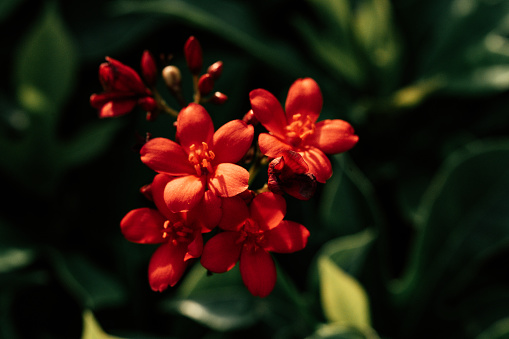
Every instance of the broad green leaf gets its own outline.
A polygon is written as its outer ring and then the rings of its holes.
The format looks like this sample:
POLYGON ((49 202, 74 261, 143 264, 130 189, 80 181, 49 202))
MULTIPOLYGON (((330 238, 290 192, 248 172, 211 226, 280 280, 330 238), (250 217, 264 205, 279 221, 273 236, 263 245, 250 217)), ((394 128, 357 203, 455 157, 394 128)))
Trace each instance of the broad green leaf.
POLYGON ((202 324, 219 331, 225 331, 248 327, 252 325, 260 319, 261 313, 257 299, 252 296, 243 284, 237 266, 228 272, 220 274, 207 275, 207 271, 200 265, 195 265, 182 282, 181 287, 178 291, 176 299, 167 301, 163 304, 164 309, 184 315, 202 324))
POLYGON ((509 317, 497 321, 475 338, 478 339, 505 339, 509 338, 509 317))
POLYGON ((394 23, 392 11, 391 2, 387 0, 363 0, 358 4, 355 14, 353 24, 353 32, 356 36, 356 40, 363 50, 370 62, 374 67, 379 88, 384 92, 387 93, 394 89, 399 79, 401 64, 401 42, 394 23))
POLYGON ((336 323, 360 329, 370 328, 370 319, 368 298, 362 286, 351 276, 346 273, 329 258, 326 256, 321 256, 318 260, 318 267, 320 282, 321 300, 323 311, 328 322, 336 323))
POLYGON ((30 249, 8 248, 0 248, 0 273, 4 273, 18 268, 26 266, 34 261, 35 255, 34 251, 30 249))
POLYGON ((506 52, 509 46, 503 36, 507 34, 506 28, 503 33, 499 32, 509 17, 509 1, 456 0, 445 1, 438 6, 435 11, 438 15, 431 19, 434 24, 430 26, 432 32, 429 45, 423 51, 419 78, 423 79, 439 76, 447 80, 446 92, 458 93, 477 93, 482 94, 501 91, 509 87, 506 52), (497 57, 501 59, 496 61, 497 57))
POLYGON ((343 236, 329 241, 323 245, 318 254, 318 257, 325 256, 332 260, 333 262, 347 273, 353 276, 357 275, 362 267, 366 254, 376 237, 374 229, 366 229, 358 233, 351 235, 343 236))
POLYGON ((31 29, 28 34, 22 41, 19 49, 15 56, 14 74, 15 78, 15 87, 18 99, 23 108, 31 112, 44 114, 46 119, 54 120, 74 87, 77 75, 77 56, 74 43, 61 18, 55 2, 48 2, 45 7, 40 18, 31 29))
POLYGON ((121 305, 125 299, 125 292, 123 287, 111 274, 96 266, 83 256, 73 255, 64 255, 55 251, 51 256, 56 272, 60 279, 63 286, 65 286, 72 295, 85 307, 93 309, 98 309, 102 307, 121 305))
POLYGON ((405 309, 405 325, 412 328, 429 305, 440 301, 438 295, 449 298, 459 294, 475 279, 483 264, 490 258, 506 247, 509 240, 509 212, 507 208, 509 198, 509 140, 497 140, 495 141, 477 141, 450 155, 424 195, 415 221, 418 231, 416 243, 404 279, 395 284, 395 301, 405 309))
POLYGON ((121 337, 113 336, 108 334, 104 332, 100 325, 95 318, 91 310, 86 309, 83 313, 83 329, 81 339, 121 339, 121 337))
POLYGON ((175 18, 195 27, 204 29, 234 44, 256 58, 277 69, 282 70, 294 76, 302 76, 302 70, 308 69, 297 52, 290 48, 288 44, 284 43, 280 40, 276 40, 264 33, 258 21, 253 20, 252 15, 248 7, 234 1, 220 0, 209 2, 198 0, 190 0, 186 1, 180 0, 153 0, 149 1, 115 1, 111 7, 113 13, 118 15, 135 14, 149 14, 169 18, 175 18))
POLYGON ((340 324, 332 323, 334 324, 325 324, 321 326, 310 336, 306 337, 306 339, 374 339, 379 338, 375 331, 371 329, 367 329, 363 331, 355 328, 344 326, 340 324))
POLYGON ((334 173, 332 177, 327 183, 321 196, 320 211, 320 219, 328 232, 326 235, 327 239, 334 238, 343 235, 356 233, 368 227, 375 226, 382 222, 382 217, 375 199, 373 188, 368 180, 349 158, 346 154, 340 154, 333 157, 332 161, 334 173))

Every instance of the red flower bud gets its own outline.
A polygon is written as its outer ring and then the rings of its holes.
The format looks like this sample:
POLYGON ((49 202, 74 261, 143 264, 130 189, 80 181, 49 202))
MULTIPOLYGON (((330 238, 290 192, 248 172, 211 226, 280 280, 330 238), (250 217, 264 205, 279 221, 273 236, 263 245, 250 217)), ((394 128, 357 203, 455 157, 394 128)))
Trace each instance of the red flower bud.
POLYGON ((154 111, 157 107, 157 103, 154 98, 147 96, 148 97, 143 97, 139 99, 138 98, 137 104, 144 110, 150 112, 154 111))
POLYGON ((227 101, 228 97, 224 94, 220 92, 215 92, 213 96, 210 98, 210 102, 216 104, 223 104, 227 101))
POLYGON ((276 158, 269 163, 268 174, 268 189, 274 193, 281 194, 285 192, 294 197, 301 200, 308 200, 314 195, 317 185, 315 176, 308 172, 308 166, 300 154, 291 150, 282 152, 282 156, 276 158))
POLYGON ((144 195, 148 200, 153 201, 152 189, 151 184, 149 184, 142 186, 140 189, 140 193, 144 195))
POLYGON ((194 36, 190 36, 186 42, 184 48, 184 52, 186 60, 188 67, 193 75, 198 75, 200 72, 202 67, 203 61, 202 51, 201 46, 198 41, 194 36))
POLYGON ((200 78, 198 84, 198 88, 201 95, 206 95, 210 93, 213 89, 214 85, 214 81, 212 76, 209 74, 203 74, 200 78))
POLYGON ((207 73, 211 75, 214 80, 217 80, 220 76, 222 72, 223 66, 223 65, 222 61, 218 61, 208 67, 207 73))
POLYGON ((157 68, 155 60, 151 53, 147 50, 146 49, 143 53, 141 60, 141 66, 142 74, 144 78, 148 85, 152 87, 155 86, 157 79, 157 68))
POLYGON ((133 92, 139 94, 149 94, 150 92, 146 87, 137 72, 130 67, 112 58, 106 57, 107 62, 100 65, 99 70, 99 79, 105 91, 133 92))
POLYGON ((249 110, 244 116, 242 120, 248 124, 249 125, 251 125, 256 126, 259 122, 256 118, 255 114, 254 114, 253 110, 249 110))

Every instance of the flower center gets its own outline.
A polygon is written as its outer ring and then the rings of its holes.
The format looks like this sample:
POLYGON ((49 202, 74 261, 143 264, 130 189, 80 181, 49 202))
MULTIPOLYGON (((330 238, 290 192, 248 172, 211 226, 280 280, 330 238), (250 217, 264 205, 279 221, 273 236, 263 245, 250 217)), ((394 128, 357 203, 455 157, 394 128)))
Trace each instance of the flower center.
POLYGON ((167 240, 176 246, 180 243, 190 242, 192 240, 193 230, 185 225, 184 223, 179 221, 175 222, 171 222, 169 219, 164 222, 162 233, 162 238, 167 240))
POLYGON ((190 150, 188 158, 189 161, 194 167, 198 176, 212 172, 212 168, 211 161, 214 159, 215 155, 212 151, 208 149, 208 143, 202 142, 201 146, 197 146, 194 144, 190 145, 190 150))
POLYGON ((247 219, 245 222, 241 231, 241 235, 237 242, 238 243, 243 243, 243 246, 250 250, 255 249, 259 247, 264 247, 260 245, 262 245, 262 241, 264 238, 264 231, 260 229, 257 223, 250 219, 247 219))
POLYGON ((288 126, 285 127, 287 135, 290 141, 293 146, 298 146, 305 138, 314 133, 315 129, 315 125, 310 116, 309 115, 295 114, 292 118, 292 122, 290 122, 288 126))

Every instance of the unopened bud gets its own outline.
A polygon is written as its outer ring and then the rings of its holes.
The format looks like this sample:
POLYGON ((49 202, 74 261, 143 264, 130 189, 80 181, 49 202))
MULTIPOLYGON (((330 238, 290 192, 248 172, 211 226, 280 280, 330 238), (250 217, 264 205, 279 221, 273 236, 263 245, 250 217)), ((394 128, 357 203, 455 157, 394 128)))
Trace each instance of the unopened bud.
POLYGON ((140 98, 138 99, 137 104, 144 110, 148 112, 150 112, 154 111, 157 107, 157 103, 153 97, 147 96, 146 97, 140 98))
POLYGON ((141 62, 141 68, 143 77, 148 85, 152 87, 155 86, 157 79, 157 68, 155 60, 152 54, 147 50, 145 50, 142 55, 141 62))
POLYGON ((164 67, 162 71, 162 76, 165 83, 169 88, 173 90, 177 89, 180 85, 181 81, 181 73, 178 67, 171 65, 164 67))
POLYGON ((255 126, 258 124, 258 120, 257 120, 255 115, 254 114, 253 110, 249 110, 244 116, 242 120, 248 124, 248 125, 252 125, 255 126))
POLYGON ((210 98, 210 102, 216 104, 223 104, 227 101, 228 97, 224 94, 220 92, 215 92, 213 96, 210 98))
POLYGON ((149 184, 142 186, 140 189, 140 193, 144 195, 148 200, 153 201, 153 196, 151 186, 151 184, 149 184))
POLYGON ((223 64, 222 61, 218 61, 208 67, 207 73, 211 75, 214 80, 217 80, 220 76, 222 72, 223 68, 223 64))
POLYGON ((212 76, 209 74, 203 74, 200 78, 198 84, 198 88, 200 92, 201 95, 206 95, 210 93, 213 89, 214 85, 214 81, 212 76))
POLYGON ((184 52, 186 60, 188 67, 193 75, 198 75, 200 72, 202 67, 203 61, 202 51, 201 46, 197 39, 193 36, 190 36, 186 42, 184 48, 184 52))

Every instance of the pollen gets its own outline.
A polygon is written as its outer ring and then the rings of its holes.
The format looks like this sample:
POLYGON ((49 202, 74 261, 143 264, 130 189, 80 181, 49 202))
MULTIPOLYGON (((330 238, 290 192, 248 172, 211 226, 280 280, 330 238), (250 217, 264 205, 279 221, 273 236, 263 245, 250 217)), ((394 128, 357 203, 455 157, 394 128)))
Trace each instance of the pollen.
POLYGON ((302 140, 306 138, 310 135, 314 133, 315 129, 315 125, 310 116, 309 115, 295 114, 292 118, 293 121, 287 126, 285 127, 287 136, 291 141, 294 146, 298 146, 302 140))
POLYGON ((196 144, 191 144, 188 159, 195 169, 198 176, 200 176, 203 174, 207 174, 213 172, 211 162, 215 157, 215 155, 211 149, 210 151, 206 142, 202 142, 201 146, 196 147, 196 144))
POLYGON ((187 226, 181 221, 177 221, 173 222, 169 220, 166 220, 163 225, 162 234, 162 238, 166 240, 176 246, 180 243, 189 242, 192 240, 193 234, 193 229, 187 226))

